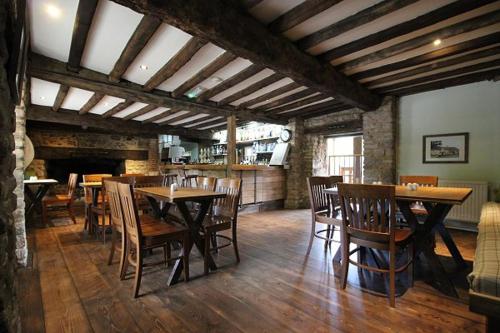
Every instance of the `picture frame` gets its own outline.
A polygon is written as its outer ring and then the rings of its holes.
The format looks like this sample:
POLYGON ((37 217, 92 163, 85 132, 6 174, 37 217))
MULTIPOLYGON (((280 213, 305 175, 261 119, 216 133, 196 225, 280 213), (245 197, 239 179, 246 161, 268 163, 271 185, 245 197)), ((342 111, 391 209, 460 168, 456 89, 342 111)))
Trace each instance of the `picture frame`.
POLYGON ((468 163, 469 153, 469 133, 451 133, 449 134, 425 135, 423 137, 423 163, 468 163))

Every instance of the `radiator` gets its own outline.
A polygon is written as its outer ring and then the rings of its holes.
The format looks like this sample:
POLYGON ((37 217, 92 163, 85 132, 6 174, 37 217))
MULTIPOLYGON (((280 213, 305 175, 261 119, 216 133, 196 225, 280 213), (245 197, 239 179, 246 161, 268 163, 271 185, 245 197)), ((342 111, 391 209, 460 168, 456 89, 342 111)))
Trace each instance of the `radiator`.
POLYGON ((462 205, 455 205, 451 210, 447 217, 447 220, 459 221, 473 223, 479 223, 482 205, 487 202, 488 194, 488 182, 473 181, 447 180, 439 180, 439 186, 448 187, 461 187, 472 188, 472 193, 462 205))

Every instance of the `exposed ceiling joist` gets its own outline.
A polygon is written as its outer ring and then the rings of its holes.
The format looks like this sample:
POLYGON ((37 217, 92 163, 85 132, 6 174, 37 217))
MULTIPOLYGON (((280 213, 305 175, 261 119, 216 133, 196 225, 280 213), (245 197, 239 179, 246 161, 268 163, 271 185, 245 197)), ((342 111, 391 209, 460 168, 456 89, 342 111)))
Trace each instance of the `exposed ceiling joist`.
POLYGON ((172 108, 168 110, 157 115, 142 121, 144 123, 151 123, 159 120, 175 113, 179 111, 182 111, 178 108, 172 108))
POLYGON ((98 93, 97 92, 92 95, 92 96, 81 108, 79 111, 79 113, 80 115, 88 113, 95 105, 101 101, 104 96, 104 94, 98 93))
POLYGON ((298 101, 279 107, 267 111, 268 114, 276 114, 299 107, 306 106, 309 104, 321 101, 329 97, 323 94, 319 93, 319 94, 314 95, 298 101))
POLYGON ((73 31, 71 44, 67 66, 68 70, 76 72, 80 69, 80 65, 86 42, 95 11, 96 11, 98 0, 86 0, 84 1, 79 1, 73 31))
POLYGON ((130 100, 126 100, 126 101, 120 103, 111 109, 102 114, 103 119, 104 118, 107 118, 112 116, 117 113, 132 105, 134 102, 130 100))
POLYGON ((58 111, 64 101, 65 98, 69 90, 69 86, 65 85, 60 85, 59 89, 57 94, 53 105, 52 108, 53 111, 58 111))
MULTIPOLYGON (((195 124, 205 121, 209 122, 207 120, 215 118, 213 116, 207 115, 207 116, 193 120, 183 123, 182 126, 184 127, 195 124)), ((221 118, 217 119, 220 121, 221 118)), ((200 126, 201 128, 201 125, 200 126)))
POLYGON ((242 1, 245 8, 249 9, 256 6, 264 0, 244 0, 242 1))
POLYGON ((306 119, 323 116, 324 115, 341 112, 347 110, 352 109, 352 107, 347 105, 338 105, 340 106, 336 106, 329 108, 325 108, 325 109, 312 112, 306 114, 301 117, 305 119, 306 119))
POLYGON ((129 135, 140 135, 149 136, 157 134, 164 134, 179 135, 184 137, 199 138, 211 138, 211 134, 207 131, 195 131, 182 128, 167 126, 159 126, 155 124, 143 124, 131 120, 127 121, 125 126, 123 120, 114 118, 105 119, 98 115, 91 114, 81 115, 74 111, 62 109, 58 112, 53 112, 50 107, 36 105, 32 105, 28 108, 27 115, 28 120, 71 125, 87 128, 94 128, 129 135))
POLYGON ((288 92, 298 88, 300 87, 300 85, 294 82, 290 83, 277 89, 276 89, 252 99, 238 105, 238 108, 247 108, 250 106, 266 101, 270 99, 288 92))
POLYGON ((187 118, 194 116, 194 114, 190 112, 187 112, 181 115, 178 115, 165 121, 159 123, 160 125, 164 125, 171 124, 175 123, 187 118))
POLYGON ((157 108, 159 107, 155 105, 146 105, 140 109, 122 118, 124 120, 128 120, 133 119, 140 116, 148 113, 152 111, 157 108))
POLYGON ((276 73, 271 75, 231 95, 226 97, 218 102, 218 105, 225 105, 231 103, 251 94, 259 90, 284 78, 282 74, 276 73))
POLYGON ((272 108, 277 107, 284 104, 290 103, 296 100, 310 96, 316 93, 311 89, 307 88, 305 89, 300 91, 281 98, 263 105, 259 106, 257 109, 262 111, 271 109, 272 108))
POLYGON ((229 50, 236 55, 269 68, 303 85, 307 86, 325 94, 331 95, 348 104, 367 110, 374 110, 380 105, 381 99, 357 82, 351 80, 331 66, 322 64, 318 59, 297 49, 293 43, 284 37, 275 35, 236 4, 230 1, 176 0, 165 2, 156 1, 120 0, 112 0, 116 2, 146 15, 154 15, 160 18, 166 23, 177 27, 187 32, 210 41, 226 50, 229 50))
POLYGON ((83 68, 77 73, 71 72, 66 69, 66 65, 62 62, 31 53, 31 62, 30 73, 32 77, 93 91, 97 93, 118 97, 126 100, 167 107, 179 107, 187 111, 211 114, 215 116, 222 116, 226 117, 235 114, 242 119, 255 120, 273 123, 282 124, 286 121, 276 118, 270 117, 254 111, 240 111, 235 113, 234 109, 197 103, 185 98, 173 98, 167 93, 159 91, 146 92, 142 90, 140 85, 125 81, 117 82, 110 82, 107 75, 83 68))
POLYGON ((161 21, 157 18, 152 16, 146 15, 142 19, 123 50, 118 60, 109 75, 109 79, 114 82, 119 81, 121 77, 146 45, 161 24, 161 21))
POLYGON ((334 100, 324 102, 311 105, 305 106, 293 111, 283 113, 282 116, 287 117, 285 118, 290 118, 298 116, 305 116, 309 114, 317 111, 321 111, 327 109, 335 108, 341 106, 345 106, 342 103, 334 100))

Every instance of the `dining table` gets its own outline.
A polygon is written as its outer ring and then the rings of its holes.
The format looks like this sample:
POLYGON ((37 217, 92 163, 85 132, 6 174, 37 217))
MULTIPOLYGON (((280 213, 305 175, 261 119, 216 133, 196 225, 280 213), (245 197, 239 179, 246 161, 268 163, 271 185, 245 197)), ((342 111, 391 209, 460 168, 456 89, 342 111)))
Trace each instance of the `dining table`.
POLYGON ((28 179, 23 181, 26 196, 29 198, 29 202, 26 208, 26 217, 29 218, 35 209, 38 208, 41 210, 41 206, 42 200, 46 193, 47 193, 51 186, 58 184, 58 181, 54 179, 28 179), (36 192, 33 192, 32 187, 37 187, 36 192))
MULTIPOLYGON (((203 221, 207 215, 214 199, 226 197, 226 193, 212 191, 199 188, 183 187, 173 190, 169 187, 143 187, 134 189, 134 193, 145 196, 150 203, 154 214, 158 218, 169 219, 169 208, 175 205, 181 214, 183 221, 190 231, 191 241, 188 247, 188 253, 182 255, 189 255, 189 254, 194 245, 203 256, 208 258, 209 267, 212 271, 218 269, 210 254, 204 252, 204 244, 201 232, 203 221), (189 202, 198 203, 198 209, 192 214, 187 204, 189 202)), ((172 285, 178 282, 183 269, 183 261, 177 258, 173 270, 168 279, 167 284, 172 285)))
MULTIPOLYGON (((454 206, 463 204, 467 198, 471 195, 473 189, 467 188, 443 187, 427 187, 421 186, 411 190, 408 186, 395 185, 395 197, 398 208, 411 229, 414 231, 415 253, 415 258, 422 256, 427 262, 432 273, 434 282, 438 290, 447 295, 453 297, 459 297, 455 288, 435 251, 435 236, 436 232, 440 235, 443 241, 450 253, 458 269, 465 268, 466 264, 451 235, 445 227, 444 223, 447 215, 454 206), (427 212, 423 219, 418 219, 411 207, 417 202, 423 204, 427 212)), ((340 246, 333 259, 335 268, 340 267, 340 246)), ((324 189, 325 193, 332 196, 338 196, 338 192, 337 188, 324 189)))

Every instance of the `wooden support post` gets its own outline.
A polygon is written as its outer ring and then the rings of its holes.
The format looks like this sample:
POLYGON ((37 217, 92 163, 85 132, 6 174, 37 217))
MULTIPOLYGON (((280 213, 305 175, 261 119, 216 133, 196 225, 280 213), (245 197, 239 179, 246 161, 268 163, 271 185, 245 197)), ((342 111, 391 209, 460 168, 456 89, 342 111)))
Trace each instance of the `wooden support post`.
POLYGON ((232 165, 236 163, 236 116, 229 116, 227 119, 227 171, 228 177, 232 177, 232 165))

